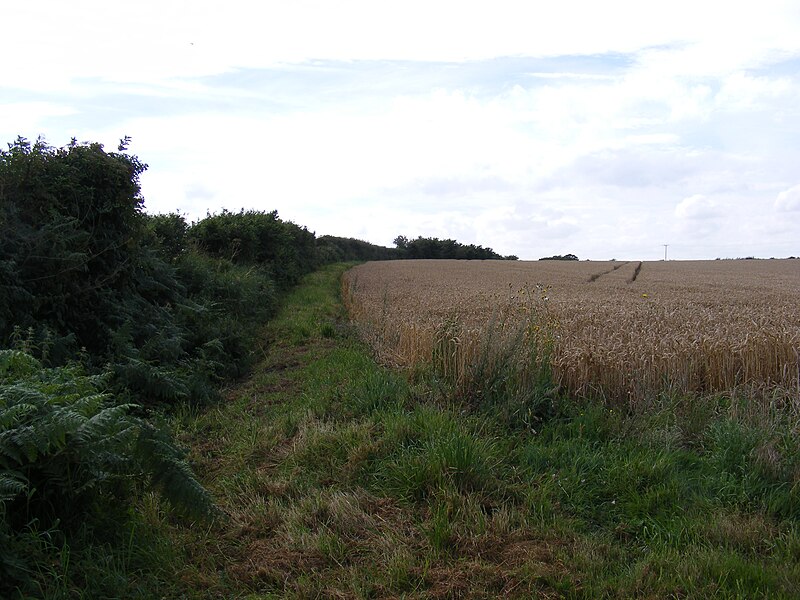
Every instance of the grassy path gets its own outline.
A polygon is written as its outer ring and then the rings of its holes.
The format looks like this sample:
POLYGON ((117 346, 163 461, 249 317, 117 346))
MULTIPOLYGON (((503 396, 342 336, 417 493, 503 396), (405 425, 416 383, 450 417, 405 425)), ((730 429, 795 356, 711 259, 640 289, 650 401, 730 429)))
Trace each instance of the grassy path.
POLYGON ((800 537, 797 506, 798 490, 750 467, 757 435, 742 424, 714 417, 697 404, 696 431, 681 430, 673 407, 635 421, 602 408, 565 404, 535 434, 509 420, 507 407, 476 409, 453 400, 446 386, 429 372, 406 377, 379 367, 347 325, 338 296, 341 265, 315 272, 288 298, 278 318, 267 327, 262 362, 251 379, 229 392, 226 402, 200 415, 182 414, 176 421, 204 483, 211 489, 226 516, 213 525, 183 529, 171 526, 155 505, 150 507, 150 523, 168 528, 174 574, 161 594, 171 597, 266 598, 717 597, 792 597, 800 587, 800 537))

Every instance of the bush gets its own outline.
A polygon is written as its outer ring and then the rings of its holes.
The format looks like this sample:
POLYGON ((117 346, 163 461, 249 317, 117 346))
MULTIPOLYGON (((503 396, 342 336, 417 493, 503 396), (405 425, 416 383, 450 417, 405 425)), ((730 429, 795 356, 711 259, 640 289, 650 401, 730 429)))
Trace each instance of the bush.
POLYGON ((121 153, 106 153, 100 144, 70 144, 67 148, 53 149, 40 140, 32 145, 20 137, 6 152, 0 153, 0 276, 9 287, 9 296, 17 301, 0 322, 0 336, 8 336, 14 326, 31 327, 42 337, 49 331, 59 357, 77 349, 66 338, 72 332, 78 348, 85 347, 91 354, 102 354, 106 350, 117 307, 130 291, 139 265, 137 243, 142 221, 138 177, 147 168, 136 157, 121 153))
POLYGON ((400 258, 400 251, 396 248, 389 248, 375 245, 368 242, 351 238, 345 238, 326 235, 317 238, 317 257, 320 264, 327 264, 335 262, 380 260, 390 260, 400 258))
POLYGON ((541 261, 547 260, 570 261, 577 261, 579 260, 577 256, 573 254, 567 254, 565 255, 557 255, 546 257, 540 258, 541 261))
POLYGON ((287 288, 299 282, 301 276, 313 270, 317 265, 315 236, 305 228, 279 219, 277 212, 243 211, 235 214, 224 210, 221 214, 210 215, 190 227, 189 236, 201 251, 213 257, 224 259, 238 265, 250 265, 257 264, 267 269, 280 287, 287 288))
POLYGON ((147 168, 138 159, 123 152, 107 153, 100 144, 73 144, 58 150, 40 140, 33 145, 21 138, 0 154, 0 348, 21 339, 49 366, 64 365, 80 354, 90 372, 109 371, 112 376, 111 386, 121 400, 147 405, 183 402, 201 403, 215 398, 220 379, 241 376, 249 367, 255 324, 275 312, 275 275, 290 283, 313 264, 313 234, 277 219, 276 213, 226 214, 197 227, 193 238, 183 217, 177 214, 148 217, 143 212, 137 177, 147 168), (253 233, 248 257, 266 264, 238 264, 230 260, 203 255, 194 248, 198 237, 217 248, 242 246, 237 236, 253 233), (199 235, 218 228, 228 239, 199 235))
POLYGON ((150 238, 148 245, 155 249, 163 260, 171 261, 187 252, 188 248, 188 225, 183 217, 176 213, 146 216, 145 227, 150 238))
POLYGON ((186 288, 186 294, 196 302, 196 309, 187 306, 182 317, 192 347, 208 349, 209 340, 219 341, 219 352, 213 355, 220 368, 216 375, 227 378, 243 376, 249 368, 255 338, 258 332, 254 324, 261 323, 275 314, 278 306, 276 285, 265 268, 258 266, 238 266, 226 260, 212 258, 196 253, 188 253, 176 262, 176 275, 186 288))
POLYGON ((210 515, 213 509, 210 495, 196 480, 184 456, 167 431, 131 415, 132 405, 114 403, 110 396, 100 392, 104 376, 86 376, 77 365, 48 369, 30 355, 16 350, 0 350, 0 542, 0 590, 24 579, 26 558, 17 554, 19 545, 13 543, 17 536, 33 530, 58 530, 69 536, 70 532, 110 513, 122 515, 134 502, 139 488, 146 486, 157 489, 178 509, 194 515, 210 515))

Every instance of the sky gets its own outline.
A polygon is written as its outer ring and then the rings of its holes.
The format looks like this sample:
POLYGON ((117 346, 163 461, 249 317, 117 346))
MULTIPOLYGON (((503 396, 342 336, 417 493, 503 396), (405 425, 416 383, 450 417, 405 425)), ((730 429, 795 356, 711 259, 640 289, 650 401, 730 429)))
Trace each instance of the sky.
POLYGON ((5 57, 0 63, 0 144, 41 136, 58 148, 71 140, 100 142, 113 152, 122 137, 131 136, 129 150, 150 166, 140 181, 148 213, 180 212, 189 222, 223 210, 269 210, 318 234, 354 237, 389 247, 398 235, 451 238, 527 259, 572 252, 582 259, 654 260, 677 259, 799 256, 800 247, 800 1, 524 1, 227 1, 0 0, 5 57))

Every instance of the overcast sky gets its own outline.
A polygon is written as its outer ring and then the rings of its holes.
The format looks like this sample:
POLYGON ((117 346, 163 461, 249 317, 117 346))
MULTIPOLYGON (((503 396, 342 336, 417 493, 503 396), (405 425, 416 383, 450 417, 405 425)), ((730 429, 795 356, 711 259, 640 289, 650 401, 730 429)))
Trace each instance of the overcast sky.
POLYGON ((669 258, 764 257, 800 254, 800 2, 752 1, 448 1, 159 1, 0 0, 4 57, 0 63, 0 143, 43 135, 52 146, 64 146, 71 139, 102 142, 111 151, 125 134, 133 138, 129 149, 151 167, 141 180, 148 212, 182 212, 190 221, 225 208, 270 210, 317 233, 355 237, 388 246, 397 235, 448 237, 530 259, 569 252, 590 259, 659 259, 669 243, 669 258))

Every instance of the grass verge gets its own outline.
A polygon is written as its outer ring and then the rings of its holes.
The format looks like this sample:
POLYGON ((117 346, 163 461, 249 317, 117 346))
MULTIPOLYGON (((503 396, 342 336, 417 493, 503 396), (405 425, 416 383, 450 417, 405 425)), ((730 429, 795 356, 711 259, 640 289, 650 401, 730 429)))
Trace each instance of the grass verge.
POLYGON ((208 598, 543 597, 592 598, 605 597, 790 598, 800 589, 799 473, 791 430, 764 431, 717 410, 719 399, 662 401, 646 416, 623 415, 611 409, 561 400, 536 430, 514 425, 503 402, 474 404, 456 399, 447 385, 428 372, 409 377, 380 367, 348 328, 338 294, 342 265, 315 272, 288 297, 276 320, 267 327, 262 361, 252 378, 227 394, 227 401, 210 410, 180 414, 175 420, 204 484, 212 491, 225 516, 209 527, 173 527, 154 496, 141 508, 145 524, 170 538, 158 590, 159 596, 208 598))

